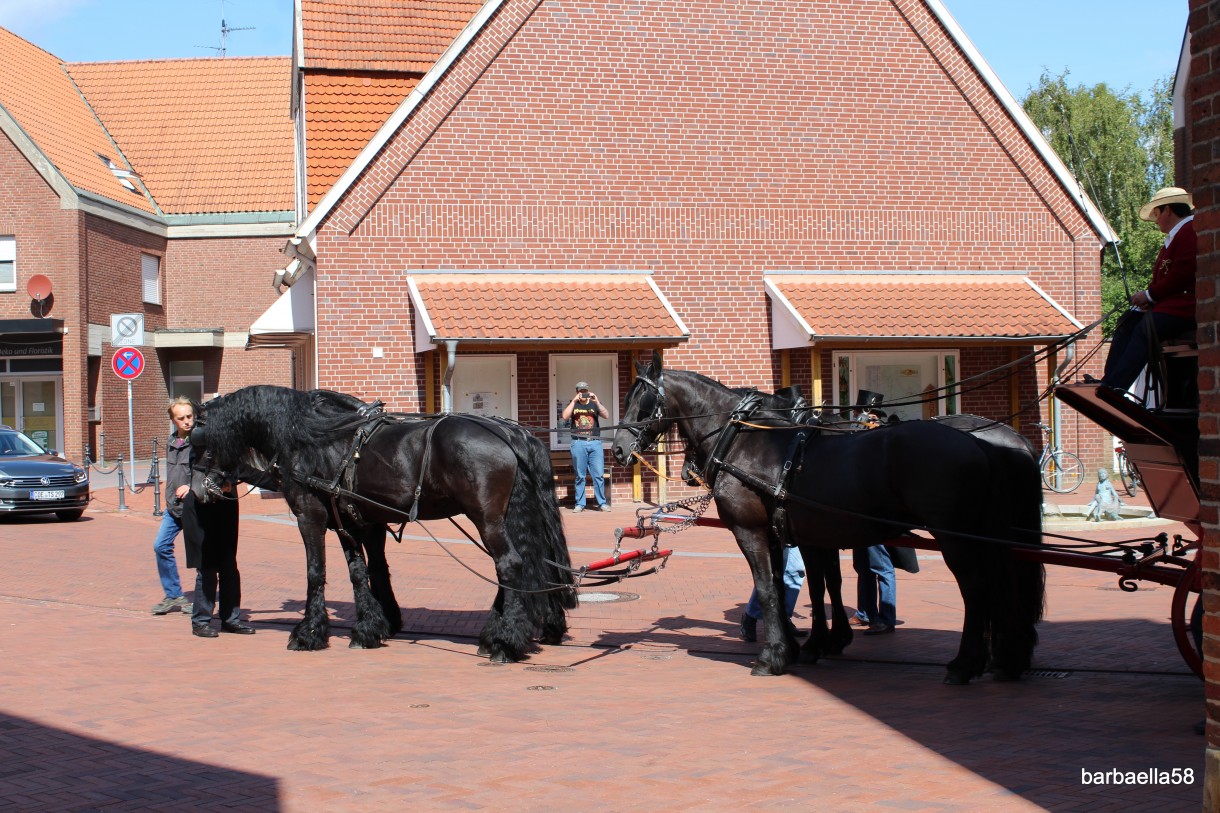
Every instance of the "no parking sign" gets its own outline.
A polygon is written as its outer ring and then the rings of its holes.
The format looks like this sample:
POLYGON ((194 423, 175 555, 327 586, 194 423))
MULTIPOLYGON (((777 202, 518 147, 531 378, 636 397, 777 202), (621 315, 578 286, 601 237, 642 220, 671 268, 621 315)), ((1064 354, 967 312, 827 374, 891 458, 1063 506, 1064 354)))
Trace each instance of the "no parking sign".
POLYGON ((125 347, 117 350, 112 359, 112 370, 121 380, 131 381, 138 377, 143 372, 145 365, 145 360, 141 351, 135 347, 125 347))

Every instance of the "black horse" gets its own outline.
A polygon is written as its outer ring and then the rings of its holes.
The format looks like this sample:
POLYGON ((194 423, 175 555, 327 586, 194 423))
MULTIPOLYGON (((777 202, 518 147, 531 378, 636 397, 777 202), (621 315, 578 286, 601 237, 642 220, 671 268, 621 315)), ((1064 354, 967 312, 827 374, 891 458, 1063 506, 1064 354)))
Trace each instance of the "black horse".
POLYGON ((465 514, 475 525, 486 550, 494 560, 499 589, 480 638, 480 650, 497 662, 518 661, 535 648, 533 637, 539 632, 543 643, 558 644, 567 628, 565 611, 576 606, 567 546, 553 489, 549 455, 540 441, 514 425, 481 417, 453 415, 410 418, 390 415, 351 396, 323 390, 301 391, 275 386, 250 386, 205 403, 191 443, 211 454, 216 468, 235 472, 244 464, 271 470, 298 523, 307 556, 307 593, 305 616, 289 636, 289 650, 316 650, 328 646, 329 622, 324 599, 325 571, 324 537, 328 528, 338 531, 354 590, 357 619, 351 634, 352 648, 375 648, 402 629, 401 613, 393 592, 385 552, 387 528, 410 518, 435 519, 465 514))
POLYGON ((616 431, 613 448, 617 461, 626 465, 634 451, 648 448, 675 424, 698 468, 713 475, 713 491, 721 520, 731 529, 750 566, 764 615, 767 639, 752 673, 759 675, 781 674, 797 658, 797 644, 781 621, 780 544, 791 538, 812 559, 822 550, 877 545, 915 528, 931 531, 959 585, 965 605, 965 619, 958 654, 948 665, 946 683, 966 683, 989 667, 998 679, 1017 679, 1030 664, 1045 600, 1043 565, 1014 559, 1010 544, 1040 544, 1041 486, 1033 460, 934 421, 911 421, 862 432, 838 432, 763 418, 756 423, 767 428, 733 427, 736 436, 727 446, 722 440, 741 401, 739 394, 696 372, 664 370, 655 354, 651 365, 638 365, 639 376, 626 397, 624 420, 632 426, 616 431))

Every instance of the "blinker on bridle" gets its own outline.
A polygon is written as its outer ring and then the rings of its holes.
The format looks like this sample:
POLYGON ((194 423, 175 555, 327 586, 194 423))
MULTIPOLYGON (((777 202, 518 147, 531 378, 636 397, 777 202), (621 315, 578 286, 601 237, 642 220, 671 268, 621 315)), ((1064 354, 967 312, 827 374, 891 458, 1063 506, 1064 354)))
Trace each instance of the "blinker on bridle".
MULTIPOLYGON (((655 406, 649 424, 660 422, 665 418, 664 409, 664 375, 662 370, 655 381, 642 376, 637 378, 636 381, 652 388, 656 393, 655 406)), ((624 427, 632 434, 635 439, 631 447, 631 455, 635 456, 654 447, 660 439, 661 431, 657 432, 652 441, 645 446, 642 445, 642 438, 644 431, 644 425, 633 425, 624 427)))

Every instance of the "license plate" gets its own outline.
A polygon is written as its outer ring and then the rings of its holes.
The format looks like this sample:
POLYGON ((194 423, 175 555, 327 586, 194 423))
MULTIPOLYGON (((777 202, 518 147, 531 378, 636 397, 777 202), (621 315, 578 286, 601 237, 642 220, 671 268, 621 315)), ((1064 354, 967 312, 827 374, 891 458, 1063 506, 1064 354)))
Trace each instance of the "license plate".
POLYGON ((62 500, 65 496, 64 490, 35 490, 30 492, 30 499, 35 500, 62 500))

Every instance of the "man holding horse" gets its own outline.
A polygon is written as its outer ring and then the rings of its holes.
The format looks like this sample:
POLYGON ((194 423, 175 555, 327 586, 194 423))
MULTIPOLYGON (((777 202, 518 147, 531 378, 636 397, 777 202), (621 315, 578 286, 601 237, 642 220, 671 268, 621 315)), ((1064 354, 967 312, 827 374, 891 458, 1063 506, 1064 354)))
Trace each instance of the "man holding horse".
POLYGON ((575 476, 575 502, 574 513, 582 512, 585 508, 587 498, 585 481, 587 476, 592 478, 595 498, 601 511, 610 511, 604 491, 604 454, 600 434, 600 419, 609 419, 610 415, 606 408, 591 391, 587 382, 579 381, 576 385, 576 394, 562 412, 562 419, 571 421, 571 437, 570 448, 575 476))
POLYGON ((165 615, 174 611, 191 613, 191 602, 183 596, 174 550, 175 540, 182 529, 183 501, 190 490, 191 468, 191 453, 190 434, 195 422, 195 411, 192 402, 184 396, 179 396, 169 404, 168 413, 174 428, 166 448, 166 471, 165 490, 167 504, 158 533, 153 544, 160 581, 164 592, 164 598, 152 608, 152 615, 165 615))

